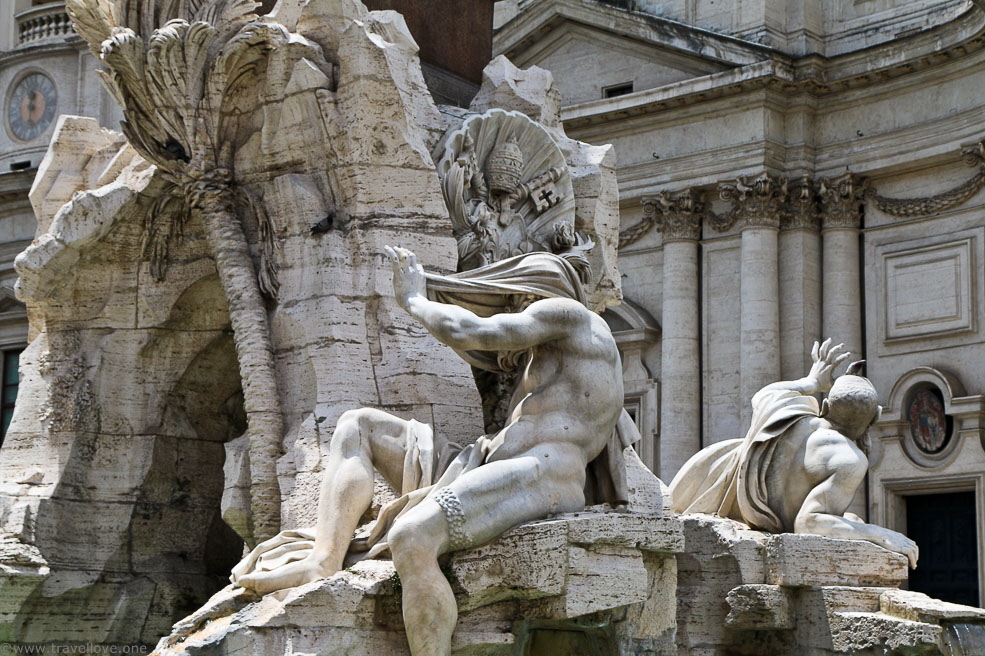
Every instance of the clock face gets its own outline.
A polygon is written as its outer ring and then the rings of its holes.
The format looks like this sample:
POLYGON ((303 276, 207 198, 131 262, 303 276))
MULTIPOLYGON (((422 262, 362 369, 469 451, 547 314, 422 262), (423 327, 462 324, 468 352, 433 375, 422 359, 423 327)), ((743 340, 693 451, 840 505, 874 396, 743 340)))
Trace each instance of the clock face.
POLYGON ((11 131, 16 138, 25 141, 33 140, 45 131, 55 116, 57 96, 54 84, 47 76, 40 73, 31 73, 23 78, 17 85, 11 95, 7 109, 7 120, 11 131))

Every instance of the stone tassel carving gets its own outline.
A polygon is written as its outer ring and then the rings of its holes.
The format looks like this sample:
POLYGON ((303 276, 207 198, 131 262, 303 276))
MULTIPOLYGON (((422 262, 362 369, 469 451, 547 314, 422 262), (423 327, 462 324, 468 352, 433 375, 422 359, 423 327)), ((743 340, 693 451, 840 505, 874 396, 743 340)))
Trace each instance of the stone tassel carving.
MULTIPOLYGON (((261 204, 236 179, 233 165, 236 148, 252 134, 268 59, 289 39, 284 27, 257 21, 252 1, 234 0, 192 3, 145 0, 69 0, 66 8, 78 32, 108 69, 100 72, 105 85, 124 111, 123 131, 134 148, 157 167, 167 184, 145 221, 144 245, 154 276, 164 277, 169 243, 180 236, 183 223, 194 213, 201 216, 228 304, 238 357, 250 434, 251 505, 255 536, 259 541, 279 532, 280 494, 274 465, 281 448, 283 424, 264 299, 277 294, 273 233, 261 204), (241 221, 248 216, 259 226, 261 258, 256 268, 241 221)), ((314 44, 303 55, 315 63, 325 61, 314 44)))

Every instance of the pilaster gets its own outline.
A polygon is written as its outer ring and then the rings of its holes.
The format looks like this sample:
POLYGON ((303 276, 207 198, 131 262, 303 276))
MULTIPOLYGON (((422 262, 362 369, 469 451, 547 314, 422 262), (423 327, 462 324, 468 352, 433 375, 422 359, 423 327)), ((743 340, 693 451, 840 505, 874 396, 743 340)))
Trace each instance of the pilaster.
POLYGON ((780 371, 779 335, 778 232, 788 193, 787 180, 765 172, 754 178, 741 177, 734 181, 719 183, 720 198, 733 204, 728 216, 729 222, 741 229, 740 266, 740 410, 743 430, 748 428, 751 416, 750 399, 760 388, 779 379, 780 371))
POLYGON ((802 377, 812 365, 809 354, 813 343, 821 334, 821 274, 820 213, 816 183, 806 174, 790 184, 787 210, 781 218, 781 227, 779 235, 779 263, 780 349, 781 379, 791 380, 802 377))
POLYGON ((660 441, 658 451, 658 476, 669 481, 688 458, 701 448, 701 400, 699 278, 698 244, 706 208, 702 191, 695 189, 686 189, 673 195, 664 191, 653 198, 644 199, 644 219, 656 223, 663 235, 663 294, 662 317, 660 441))
POLYGON ((822 338, 832 337, 836 342, 844 343, 846 349, 853 354, 852 359, 861 359, 864 354, 861 331, 862 321, 862 297, 859 255, 859 240, 865 184, 859 177, 849 171, 835 178, 818 180, 818 186, 822 211, 821 216, 823 293, 822 298, 822 338))

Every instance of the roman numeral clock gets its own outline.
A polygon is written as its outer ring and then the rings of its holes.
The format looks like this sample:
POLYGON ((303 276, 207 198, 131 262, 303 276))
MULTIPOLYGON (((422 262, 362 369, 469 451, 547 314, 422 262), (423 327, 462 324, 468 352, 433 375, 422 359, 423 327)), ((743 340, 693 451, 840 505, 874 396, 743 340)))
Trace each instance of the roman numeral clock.
POLYGON ((55 116, 57 103, 57 95, 55 86, 51 79, 44 74, 35 72, 25 76, 18 82, 9 98, 6 110, 8 128, 15 138, 25 142, 34 140, 46 130, 55 116))

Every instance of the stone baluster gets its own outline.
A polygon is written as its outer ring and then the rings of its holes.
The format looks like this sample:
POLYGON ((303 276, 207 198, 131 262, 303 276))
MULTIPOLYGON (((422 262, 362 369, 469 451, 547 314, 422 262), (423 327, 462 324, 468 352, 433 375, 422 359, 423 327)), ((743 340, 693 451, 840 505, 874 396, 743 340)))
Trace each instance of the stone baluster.
POLYGON ((663 250, 663 301, 662 306, 660 438, 657 454, 657 475, 669 481, 688 458, 701 448, 701 405, 699 274, 698 246, 705 209, 702 191, 687 189, 674 195, 665 192, 643 201, 645 218, 655 222, 662 232, 663 250))
POLYGON ((779 304, 782 309, 780 320, 780 371, 782 379, 793 380, 802 376, 810 369, 812 362, 809 356, 813 342, 821 336, 821 260, 820 217, 816 183, 806 174, 791 184, 787 209, 782 218, 779 236, 779 304))
POLYGON ((741 177, 734 181, 719 184, 720 198, 733 203, 729 219, 741 229, 740 261, 740 298, 741 308, 739 326, 740 352, 740 414, 743 432, 748 428, 751 416, 750 399, 760 388, 779 379, 780 369, 779 335, 778 232, 787 194, 787 181, 765 172, 754 179, 741 177))
POLYGON ((859 238, 864 190, 865 186, 860 178, 849 172, 835 178, 819 180, 819 192, 821 200, 822 270, 823 287, 822 298, 822 335, 844 343, 845 349, 853 353, 853 359, 863 358, 862 329, 862 307, 859 250, 859 238))

